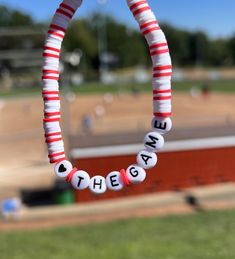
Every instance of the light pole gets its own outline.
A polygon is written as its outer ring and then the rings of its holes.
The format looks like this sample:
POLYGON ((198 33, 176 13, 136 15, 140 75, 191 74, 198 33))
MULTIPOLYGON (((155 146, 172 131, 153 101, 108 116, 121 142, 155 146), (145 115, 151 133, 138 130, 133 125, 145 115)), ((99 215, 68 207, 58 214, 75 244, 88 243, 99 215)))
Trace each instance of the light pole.
POLYGON ((64 75, 62 80, 61 78, 61 87, 63 88, 64 92, 64 100, 63 98, 64 104, 64 129, 66 137, 67 143, 67 149, 69 153, 71 149, 70 133, 71 135, 71 112, 70 108, 71 104, 71 86, 72 82, 71 79, 71 75, 72 75, 70 71, 71 67, 77 67, 80 63, 81 58, 83 53, 80 49, 76 49, 71 53, 66 53, 64 56, 63 60, 60 65, 63 73, 64 75))
POLYGON ((103 13, 104 6, 106 5, 108 0, 97 0, 97 2, 99 6, 99 13, 103 14, 98 24, 98 42, 99 60, 99 72, 100 80, 102 80, 104 74, 107 72, 108 68, 105 62, 104 61, 104 57, 107 52, 107 38, 106 23, 106 19, 104 14, 103 13))

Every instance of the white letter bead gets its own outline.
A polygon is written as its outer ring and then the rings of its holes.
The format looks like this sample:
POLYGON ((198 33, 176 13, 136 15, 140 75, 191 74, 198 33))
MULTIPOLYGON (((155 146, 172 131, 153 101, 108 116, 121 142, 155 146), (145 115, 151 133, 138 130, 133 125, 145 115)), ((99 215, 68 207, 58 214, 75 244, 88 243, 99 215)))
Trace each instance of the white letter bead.
POLYGON ((154 167, 157 163, 157 155, 155 153, 151 152, 150 152, 147 150, 143 150, 139 152, 137 156, 137 162, 139 166, 145 169, 149 169, 154 167))
POLYGON ((105 193, 107 188, 105 178, 101 176, 95 176, 90 179, 89 188, 92 193, 97 194, 101 194, 105 193))
POLYGON ((56 164, 54 170, 56 175, 61 178, 66 178, 72 170, 73 168, 72 164, 69 161, 65 160, 63 161, 62 161, 56 164))
POLYGON ((155 152, 161 149, 164 145, 164 138, 159 133, 155 132, 151 132, 147 134, 144 139, 144 144, 146 148, 150 151, 155 152))
POLYGON ((165 118, 161 117, 154 117, 152 121, 152 126, 153 130, 161 134, 164 134, 170 131, 172 127, 172 122, 170 118, 169 117, 165 118))
POLYGON ((72 177, 71 181, 71 185, 72 185, 74 189, 80 190, 84 190, 85 189, 89 186, 90 182, 90 177, 87 172, 80 170, 76 172, 75 172, 72 177))
POLYGON ((122 189, 124 186, 124 184, 122 180, 120 172, 116 171, 112 171, 114 172, 109 173, 106 178, 106 182, 107 188, 114 191, 118 191, 122 189))
POLYGON ((126 173, 128 179, 131 183, 136 184, 140 183, 144 181, 146 177, 146 173, 145 170, 137 165, 132 165, 127 168, 126 173))

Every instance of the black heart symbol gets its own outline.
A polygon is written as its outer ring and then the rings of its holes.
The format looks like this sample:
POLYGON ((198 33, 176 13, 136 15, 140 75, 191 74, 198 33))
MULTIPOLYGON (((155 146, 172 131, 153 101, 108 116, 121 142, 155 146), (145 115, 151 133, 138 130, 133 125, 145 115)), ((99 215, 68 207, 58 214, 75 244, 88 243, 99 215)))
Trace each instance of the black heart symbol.
POLYGON ((63 173, 67 171, 65 170, 67 170, 63 164, 62 163, 59 167, 59 173, 63 173))

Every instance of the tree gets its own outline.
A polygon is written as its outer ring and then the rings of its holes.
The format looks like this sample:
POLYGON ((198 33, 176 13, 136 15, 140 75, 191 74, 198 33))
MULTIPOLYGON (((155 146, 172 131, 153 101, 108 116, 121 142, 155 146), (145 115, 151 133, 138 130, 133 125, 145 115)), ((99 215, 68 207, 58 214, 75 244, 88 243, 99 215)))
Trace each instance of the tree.
POLYGON ((12 10, 4 6, 0 6, 0 25, 1 27, 5 27, 14 26, 14 27, 21 26, 28 26, 33 24, 33 21, 30 15, 24 14, 18 11, 12 10))
POLYGON ((176 65, 186 65, 190 63, 191 59, 191 54, 189 46, 190 36, 191 36, 189 32, 181 30, 179 30, 167 24, 161 24, 161 27, 165 34, 168 42, 173 63, 176 65))
POLYGON ((119 63, 120 67, 124 67, 140 65, 140 64, 144 65, 148 64, 148 55, 146 46, 143 38, 140 33, 135 30, 129 28, 125 25, 118 23, 111 19, 107 19, 107 33, 108 47, 108 51, 116 54, 119 58, 119 63))
MULTIPOLYGON (((145 65, 150 66, 151 61, 147 44, 139 31, 129 27, 127 24, 122 24, 111 17, 95 13, 89 18, 72 21, 68 29, 65 40, 64 45, 65 50, 70 52, 76 49, 81 49, 83 53, 82 61, 86 67, 97 71, 99 66, 99 59, 98 34, 99 26, 105 26, 107 41, 107 46, 106 51, 117 56, 119 61, 118 66, 122 68, 139 65, 145 65)), ((167 24, 161 24, 161 26, 166 35, 168 41, 173 62, 177 66, 192 66, 196 65, 207 66, 212 66, 235 65, 235 35, 229 39, 211 39, 203 32, 199 31, 193 32, 179 29, 167 24)), ((20 12, 16 10, 12 10, 4 6, 0 6, 0 27, 6 27, 29 26, 37 26, 31 16, 20 12)), ((27 37, 4 37, 0 42, 0 49, 25 48, 29 46, 27 37)), ((38 48, 43 45, 42 36, 34 36, 29 39, 32 43, 32 48, 38 48)))
MULTIPOLYGON (((229 45, 227 40, 225 39, 215 39, 210 42, 210 46, 209 55, 208 62, 209 60, 210 65, 217 66, 221 66, 232 65, 233 62, 232 61, 230 53, 229 45)), ((235 45, 234 46, 235 48, 235 45)))
POLYGON ((13 11, 11 14, 11 18, 9 22, 9 26, 15 26, 13 27, 22 26, 28 26, 33 24, 33 20, 32 20, 31 16, 20 13, 22 12, 17 11, 13 11))
POLYGON ((234 66, 235 64, 235 34, 229 39, 228 44, 228 48, 230 61, 234 66))

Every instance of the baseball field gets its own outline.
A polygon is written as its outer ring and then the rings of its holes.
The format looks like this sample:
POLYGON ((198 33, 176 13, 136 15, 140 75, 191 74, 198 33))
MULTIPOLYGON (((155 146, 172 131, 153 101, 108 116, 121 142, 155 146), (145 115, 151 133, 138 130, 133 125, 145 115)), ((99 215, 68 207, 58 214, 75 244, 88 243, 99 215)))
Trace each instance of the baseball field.
MULTIPOLYGON (((235 257, 234 240, 234 210, 226 211, 203 212, 184 215, 157 217, 133 218, 102 223, 94 223, 87 225, 60 226, 60 224, 43 225, 40 221, 23 223, 19 230, 15 230, 6 222, 1 224, 0 243, 1 258, 23 259, 32 258, 51 258, 62 259, 70 257, 87 258, 126 258, 130 259, 134 258, 195 259, 229 259, 235 257)), ((2 96, 0 102, 0 116, 1 120, 0 129, 0 197, 5 198, 18 195, 20 188, 51 186, 54 182, 53 167, 48 164, 42 129, 42 102, 39 93, 33 94, 2 96)), ((82 131, 82 120, 85 115, 89 115, 93 121, 92 134, 96 135, 108 133, 132 132, 150 129, 152 106, 151 93, 144 91, 137 94, 117 89, 100 89, 96 93, 93 84, 86 89, 75 89, 73 94, 63 97, 63 105, 62 110, 65 118, 62 123, 64 130, 70 133, 87 136, 82 131), (98 106, 98 111, 102 110, 102 114, 96 112, 98 106)), ((217 84, 207 96, 191 90, 195 85, 176 84, 176 89, 173 100, 174 104, 174 114, 173 119, 174 127, 178 129, 190 128, 230 126, 235 124, 235 112, 234 108, 235 98, 234 82, 226 82, 221 85, 217 84)))
MULTIPOLYGON (((2 94, 0 102, 0 116, 1 120, 0 127, 0 177, 1 197, 7 197, 16 193, 19 188, 41 186, 49 186, 54 182, 53 168, 48 164, 46 150, 44 142, 42 126, 42 102, 39 91, 33 94, 26 93, 21 95, 16 91, 15 95, 7 97, 2 94)), ((152 111, 151 91, 148 85, 139 86, 140 93, 136 94, 131 93, 131 85, 121 89, 118 87, 108 88, 108 86, 96 86, 92 84, 82 88, 75 88, 71 94, 64 96, 62 109, 63 117, 62 126, 63 124, 64 136, 68 132, 73 135, 82 134, 82 120, 84 116, 90 116, 93 122, 92 129, 92 134, 96 135, 108 133, 133 132, 144 130, 149 131, 152 111)), ((180 129, 196 127, 235 125, 235 112, 234 107, 235 99, 234 88, 235 82, 231 81, 219 82, 216 81, 211 88, 211 93, 207 96, 200 95, 200 92, 195 95, 191 90, 200 83, 196 82, 184 83, 175 83, 175 90, 173 94, 173 118, 174 128, 180 129)))

